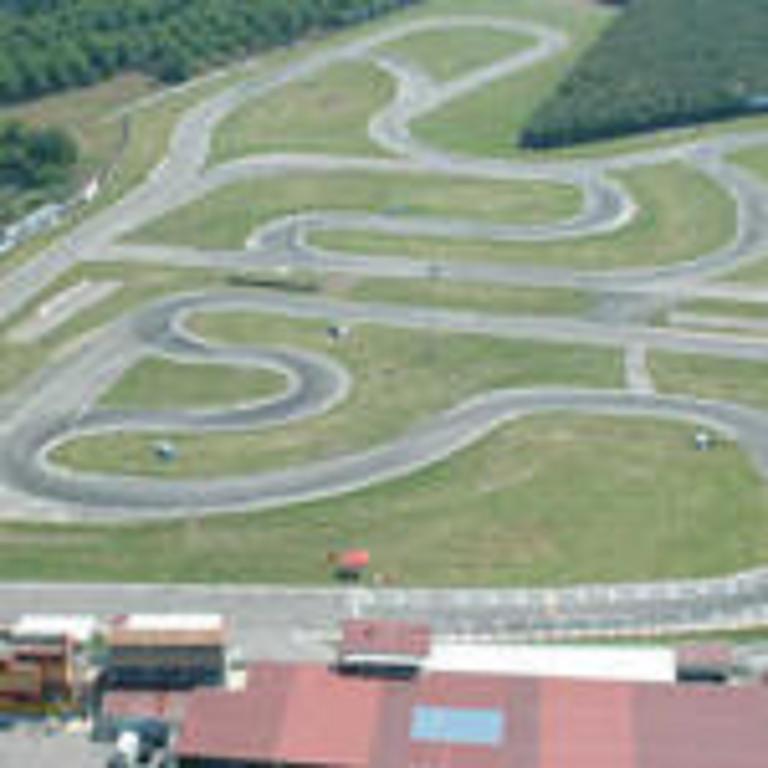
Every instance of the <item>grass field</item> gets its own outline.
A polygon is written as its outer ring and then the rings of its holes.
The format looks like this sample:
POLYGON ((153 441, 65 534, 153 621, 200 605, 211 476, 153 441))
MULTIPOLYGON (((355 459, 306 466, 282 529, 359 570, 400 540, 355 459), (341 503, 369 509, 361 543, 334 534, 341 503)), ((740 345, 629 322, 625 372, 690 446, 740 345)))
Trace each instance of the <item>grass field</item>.
MULTIPOLYGON (((212 476, 283 467, 299 461, 323 458, 369 447, 400 435, 412 425, 485 390, 541 384, 570 384, 601 387, 620 386, 622 379, 620 355, 608 350, 498 340, 488 337, 393 329, 369 325, 355 326, 350 338, 334 346, 326 337, 326 323, 246 314, 227 313, 196 316, 191 323, 194 330, 205 337, 233 344, 286 345, 330 354, 349 370, 355 380, 348 400, 325 415, 274 430, 244 434, 174 435, 181 457, 172 465, 156 465, 146 447, 150 444, 146 435, 126 434, 86 437, 64 445, 53 455, 56 460, 73 467, 137 474, 212 476)), ((201 378, 206 381, 207 373, 201 370, 201 378)))
POLYGON ((541 183, 516 183, 459 179, 446 180, 422 175, 360 174, 316 174, 274 179, 249 181, 230 185, 151 223, 130 238, 139 242, 183 244, 207 248, 241 248, 247 237, 257 226, 288 214, 318 210, 353 211, 417 216, 430 215, 467 217, 496 222, 543 222, 575 214, 581 206, 580 191, 568 185, 541 183))
POLYGON ((327 231, 314 233, 310 242, 335 251, 371 254, 393 254, 433 260, 450 260, 569 267, 575 269, 606 269, 673 264, 705 254, 726 243, 736 230, 736 207, 727 193, 699 172, 681 164, 671 164, 639 169, 621 174, 641 210, 634 220, 616 233, 549 243, 484 243, 443 239, 407 238, 369 233, 327 231))
POLYGON ((356 62, 336 65, 314 76, 287 86, 267 97, 250 102, 230 116, 215 133, 211 161, 216 163, 252 154, 268 152, 290 152, 380 155, 384 153, 367 138, 367 126, 370 116, 389 102, 394 94, 393 81, 372 64, 356 62))
POLYGON ((649 421, 557 416, 532 419, 508 426, 454 458, 412 477, 339 498, 261 515, 123 529, 0 525, 0 576, 7 578, 300 583, 330 580, 325 553, 352 546, 365 546, 373 552, 373 568, 404 584, 527 586, 709 575, 750 567, 768 557, 768 520, 765 489, 739 450, 727 442, 705 455, 690 448, 691 427, 649 421))
MULTIPOLYGON (((450 103, 414 123, 414 135, 430 144, 458 152, 488 156, 509 156, 519 154, 516 144, 516 137, 522 130, 539 104, 554 90, 564 73, 598 37, 613 18, 613 13, 594 7, 574 7, 574 3, 556 2, 537 3, 531 0, 518 3, 497 2, 488 4, 496 13, 542 21, 568 31, 571 35, 572 45, 558 56, 514 76, 502 79, 468 96, 450 103)), ((473 8, 473 12, 482 13, 481 8, 473 8)))
POLYGON ((413 34, 382 46, 380 50, 408 59, 421 67, 437 81, 447 81, 493 63, 503 58, 520 52, 532 46, 535 41, 531 37, 499 29, 475 28, 432 30, 413 34))
POLYGON ((679 306, 680 311, 706 315, 713 315, 743 319, 768 320, 768 304, 745 302, 730 300, 699 299, 687 302, 679 306))
POLYGON ((324 292, 342 298, 364 302, 400 303, 417 306, 431 306, 481 312, 527 315, 577 315, 585 313, 594 306, 589 294, 570 289, 519 287, 431 279, 413 280, 383 279, 357 279, 338 275, 328 277, 324 282, 324 292))
POLYGON ((149 358, 129 370, 115 385, 101 402, 105 407, 162 409, 183 407, 205 408, 253 401, 278 394, 286 388, 287 382, 284 376, 270 370, 249 370, 220 365, 202 365, 159 358, 149 358))
POLYGON ((688 394, 703 398, 722 400, 750 405, 763 409, 768 408, 768 364, 754 361, 725 360, 701 356, 655 352, 650 357, 651 373, 659 391, 669 393, 688 394))

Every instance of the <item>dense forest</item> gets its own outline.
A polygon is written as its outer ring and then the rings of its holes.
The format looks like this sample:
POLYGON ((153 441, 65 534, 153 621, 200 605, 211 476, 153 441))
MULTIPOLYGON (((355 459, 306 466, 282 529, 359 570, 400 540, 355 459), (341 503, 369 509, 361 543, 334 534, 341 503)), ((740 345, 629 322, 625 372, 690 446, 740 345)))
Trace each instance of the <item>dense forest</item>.
POLYGON ((289 43, 313 30, 326 30, 352 24, 421 0, 120 0, 0 0, 0 103, 15 102, 71 87, 91 84, 126 70, 142 71, 166 82, 184 80, 204 67, 280 44, 289 43))
POLYGON ((765 37, 768 32, 768 0, 633 0, 598 42, 584 56, 550 99, 544 102, 523 133, 520 143, 529 148, 546 148, 728 117, 768 108, 768 60, 765 37))

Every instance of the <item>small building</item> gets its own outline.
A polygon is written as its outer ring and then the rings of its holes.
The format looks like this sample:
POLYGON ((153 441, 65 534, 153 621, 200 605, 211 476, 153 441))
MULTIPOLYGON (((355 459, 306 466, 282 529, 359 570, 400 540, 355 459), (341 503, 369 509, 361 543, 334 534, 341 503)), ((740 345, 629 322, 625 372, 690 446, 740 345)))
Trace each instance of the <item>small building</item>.
POLYGON ((130 731, 141 734, 143 739, 156 747, 165 746, 171 733, 178 729, 183 721, 185 709, 192 691, 149 691, 113 690, 104 693, 95 727, 95 737, 101 741, 115 741, 121 732, 130 731))
POLYGON ((51 642, 35 644, 6 643, 0 650, 0 710, 7 713, 30 714, 42 713, 50 706, 56 705, 71 709, 81 697, 73 644, 65 639, 57 643, 51 642))
POLYGON ((163 690, 190 689, 198 686, 217 685, 224 683, 227 663, 227 632, 224 620, 218 615, 183 614, 179 615, 135 615, 120 617, 111 624, 106 635, 106 656, 105 683, 107 688, 143 690, 163 690))
POLYGON ((358 619, 344 622, 342 626, 342 636, 338 651, 338 668, 344 672, 362 674, 380 674, 396 676, 406 676, 416 674, 431 651, 431 631, 429 625, 404 622, 358 619))

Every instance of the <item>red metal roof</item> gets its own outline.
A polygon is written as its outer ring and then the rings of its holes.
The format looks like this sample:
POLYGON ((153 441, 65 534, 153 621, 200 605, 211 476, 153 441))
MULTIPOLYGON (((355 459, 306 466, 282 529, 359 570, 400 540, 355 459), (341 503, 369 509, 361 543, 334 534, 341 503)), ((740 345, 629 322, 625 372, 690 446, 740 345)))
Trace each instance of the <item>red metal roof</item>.
POLYGON ((340 675, 320 665, 260 664, 251 670, 246 692, 200 691, 192 695, 178 745, 179 755, 352 768, 409 768, 428 765, 432 768, 696 768, 765 768, 768 751, 768 689, 761 686, 745 687, 615 683, 444 673, 424 675, 407 681, 368 679, 340 675), (411 734, 415 707, 471 711, 477 709, 493 711, 503 723, 503 738, 495 745, 420 740, 411 734))
POLYGON ((342 625, 342 638, 340 650, 342 655, 386 655, 409 656, 423 658, 429 655, 431 648, 431 631, 428 625, 389 621, 361 620, 349 620, 342 625))

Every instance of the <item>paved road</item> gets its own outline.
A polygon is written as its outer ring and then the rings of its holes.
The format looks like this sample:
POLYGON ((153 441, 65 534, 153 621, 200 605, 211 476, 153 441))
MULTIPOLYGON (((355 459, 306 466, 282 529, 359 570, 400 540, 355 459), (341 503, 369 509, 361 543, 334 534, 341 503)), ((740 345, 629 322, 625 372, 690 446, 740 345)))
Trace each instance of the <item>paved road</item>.
MULTIPOLYGON (((602 159, 540 162, 468 157, 438 150, 413 138, 412 121, 502 77, 509 77, 559 54, 570 42, 563 33, 534 24, 469 16, 410 21, 343 46, 305 57, 278 72, 239 83, 192 108, 178 123, 165 159, 146 181, 117 204, 99 213, 0 282, 0 320, 16 313, 76 262, 118 259, 223 268, 276 266, 422 278, 438 267, 441 280, 567 286, 595 292, 599 309, 587 319, 497 317, 466 312, 353 304, 303 297, 229 292, 170 297, 137 309, 97 333, 84 345, 46 368, 0 401, 0 479, 6 514, 32 519, 135 521, 164 516, 265 509, 303 500, 327 497, 410 473, 464 448, 504 422, 533 413, 566 411, 664 417, 709 425, 739 441, 761 473, 768 476, 768 415, 739 405, 656 395, 645 364, 645 350, 661 349, 739 359, 766 360, 768 345, 758 339, 651 327, 641 321, 653 307, 671 305, 684 295, 719 295, 763 302, 764 292, 707 282, 768 254, 768 188, 753 175, 728 163, 729 152, 768 143, 768 133, 732 134, 602 159), (51 448, 78 435, 115 430, 253 430, 306 418, 341 404, 353 382, 334 360, 302 351, 218 346, 193 336, 183 324, 190 311, 247 311, 414 328, 437 327, 456 332, 617 347, 627 350, 627 391, 590 391, 568 388, 486 392, 385 443, 362 452, 274 472, 207 481, 140 480, 73 473, 47 461, 51 448), (307 173, 427 174, 447 179, 537 180, 577 186, 583 193, 582 211, 574 217, 540 226, 483 223, 471 220, 372 215, 368 212, 316 211, 273 221, 252 234, 240 252, 218 253, 181 248, 128 246, 117 242, 123 235, 159 215, 241 179, 307 173), (620 230, 637 214, 636 204, 612 172, 671 161, 684 162, 708 175, 732 197, 739 213, 737 231, 726 246, 679 265, 598 272, 489 264, 427 264, 413 259, 327 253, 310 245, 314 230, 343 229, 447 237, 455 239, 535 242, 575 238, 620 230), (267 155, 207 168, 211 136, 223 119, 248 100, 257 99, 339 61, 370 60, 398 81, 396 98, 370 120, 370 137, 393 154, 392 158, 342 158, 319 155, 267 155), (95 406, 99 396, 130 366, 147 354, 279 370, 290 384, 274 400, 238 404, 220 411, 110 412, 95 406), (417 31, 468 25, 508 29, 531 36, 532 47, 447 83, 437 83, 411 62, 382 51, 383 44, 417 31)), ((732 610, 749 607, 745 597, 732 610)))

